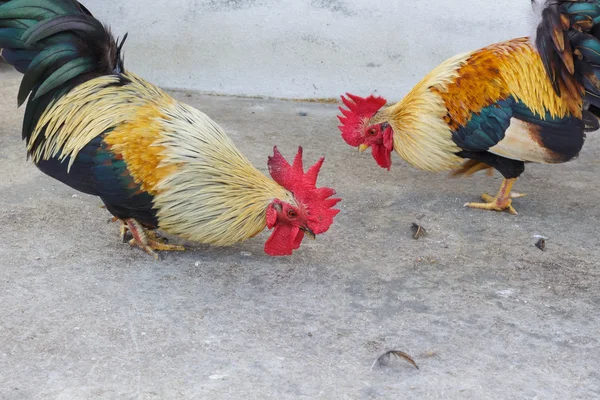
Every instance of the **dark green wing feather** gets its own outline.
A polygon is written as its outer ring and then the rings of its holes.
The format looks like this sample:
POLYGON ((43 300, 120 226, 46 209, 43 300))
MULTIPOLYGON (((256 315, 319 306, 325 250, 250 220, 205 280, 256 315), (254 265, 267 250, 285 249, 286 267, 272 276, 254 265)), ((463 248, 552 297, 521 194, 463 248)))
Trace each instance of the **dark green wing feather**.
POLYGON ((474 113, 466 125, 459 128, 453 132, 453 140, 460 148, 468 152, 486 152, 504 139, 506 131, 509 127, 512 119, 523 121, 529 124, 537 131, 541 142, 540 146, 556 154, 556 158, 565 161, 573 158, 579 153, 585 137, 583 121, 571 115, 563 117, 553 117, 548 111, 543 115, 539 115, 522 102, 516 100, 511 96, 485 108, 478 113, 474 113))
POLYGON ((476 114, 474 113, 466 125, 459 128, 453 132, 453 140, 461 149, 469 151, 485 151, 494 146, 504 138, 506 129, 510 126, 510 121, 513 115, 513 106, 515 102, 512 97, 506 100, 501 100, 490 106, 486 107, 476 114))

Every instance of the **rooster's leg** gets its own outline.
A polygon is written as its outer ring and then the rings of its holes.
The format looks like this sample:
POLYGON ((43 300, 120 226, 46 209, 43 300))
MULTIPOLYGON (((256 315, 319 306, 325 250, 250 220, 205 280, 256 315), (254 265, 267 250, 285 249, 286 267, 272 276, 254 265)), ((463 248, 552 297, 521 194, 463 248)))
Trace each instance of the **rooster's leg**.
POLYGON ((118 217, 114 216, 107 222, 111 222, 113 223, 119 221, 120 225, 120 233, 119 235, 123 243, 127 242, 126 237, 129 230, 127 223, 123 220, 118 217))
POLYGON ((120 223, 120 237, 123 243, 127 242, 126 237, 127 233, 129 229, 128 228, 128 224, 124 221, 119 219, 120 223))
MULTIPOLYGON (((127 222, 118 218, 117 216, 112 219, 113 222, 120 221, 120 237, 123 243, 128 242, 127 237, 127 233, 129 229, 127 222)), ((161 236, 154 231, 146 230, 146 234, 147 234, 149 239, 165 244, 168 242, 168 239, 161 236)))
POLYGON ((134 219, 126 219, 122 221, 121 230, 122 239, 125 237, 125 233, 129 230, 133 237, 129 242, 130 245, 139 247, 147 253, 158 259, 158 255, 155 251, 184 251, 186 247, 179 245, 166 244, 165 239, 157 236, 154 232, 146 230, 139 222, 134 219))
POLYGON ((524 194, 514 193, 511 194, 511 189, 517 178, 512 178, 510 179, 504 179, 500 189, 495 197, 493 197, 485 193, 481 196, 485 203, 466 203, 465 207, 481 209, 485 210, 502 211, 506 210, 514 215, 518 214, 512 205, 512 199, 525 196, 524 194))

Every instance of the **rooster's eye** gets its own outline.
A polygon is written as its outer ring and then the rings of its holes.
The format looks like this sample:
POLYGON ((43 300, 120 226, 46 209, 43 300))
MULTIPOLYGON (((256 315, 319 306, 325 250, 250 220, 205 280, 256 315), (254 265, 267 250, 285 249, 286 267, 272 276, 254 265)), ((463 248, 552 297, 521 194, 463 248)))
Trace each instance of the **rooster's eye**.
POLYGON ((368 134, 372 136, 375 136, 377 133, 375 129, 374 128, 370 128, 372 129, 369 129, 368 134))
POLYGON ((296 218, 297 216, 297 215, 296 211, 292 210, 289 210, 287 214, 289 218, 296 218))

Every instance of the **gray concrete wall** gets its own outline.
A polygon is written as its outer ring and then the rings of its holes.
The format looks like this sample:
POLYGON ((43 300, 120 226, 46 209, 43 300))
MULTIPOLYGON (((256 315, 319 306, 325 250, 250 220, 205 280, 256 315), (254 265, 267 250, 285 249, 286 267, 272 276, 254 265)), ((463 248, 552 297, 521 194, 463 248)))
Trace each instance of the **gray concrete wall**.
POLYGON ((121 35, 127 31, 130 35, 126 50, 126 60, 128 68, 164 87, 192 89, 225 94, 271 96, 288 98, 337 97, 346 90, 364 94, 376 91, 392 99, 397 99, 439 62, 457 53, 475 49, 494 42, 528 34, 529 0, 459 1, 437 0, 421 1, 377 0, 130 0, 123 2, 100 0, 82 0, 99 19, 110 24, 116 34, 121 35))

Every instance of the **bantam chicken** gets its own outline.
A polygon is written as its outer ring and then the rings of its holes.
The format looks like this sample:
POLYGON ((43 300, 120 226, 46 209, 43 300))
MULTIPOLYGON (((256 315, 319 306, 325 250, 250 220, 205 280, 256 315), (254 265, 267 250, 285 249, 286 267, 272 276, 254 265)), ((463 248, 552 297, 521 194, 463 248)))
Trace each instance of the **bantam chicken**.
POLYGON ((347 109, 341 107, 340 128, 344 141, 362 151, 371 147, 373 157, 380 166, 389 170, 393 150, 414 167, 429 171, 454 170, 454 175, 469 175, 480 170, 494 168, 503 175, 504 180, 496 196, 482 195, 483 203, 466 203, 467 207, 516 213, 511 198, 521 196, 511 192, 512 186, 524 170, 524 163, 564 163, 576 157, 584 144, 585 131, 597 130, 600 101, 600 1, 546 1, 531 2, 540 20, 535 38, 523 37, 492 45, 476 51, 455 56, 435 68, 398 103, 385 107, 386 99, 374 96, 363 98, 349 94, 341 97, 347 109))
POLYGON ((340 201, 332 188, 316 188, 317 176, 323 162, 322 158, 305 173, 300 148, 291 166, 275 147, 273 156, 267 160, 271 179, 265 176, 244 157, 218 125, 203 113, 174 99, 157 87, 124 69, 121 51, 125 38, 119 42, 85 7, 74 0, 0 0, 0 43, 3 58, 24 74, 18 96, 19 107, 28 98, 23 127, 28 154, 41 171, 79 191, 100 197, 109 212, 122 223, 121 232, 123 239, 128 229, 132 236, 130 243, 157 257, 157 250, 183 250, 182 246, 167 244, 152 231, 157 228, 187 240, 219 246, 231 245, 253 237, 267 227, 273 230, 264 247, 266 253, 274 256, 290 254, 299 247, 305 234, 312 237, 328 230, 339 210, 332 208, 340 201))

